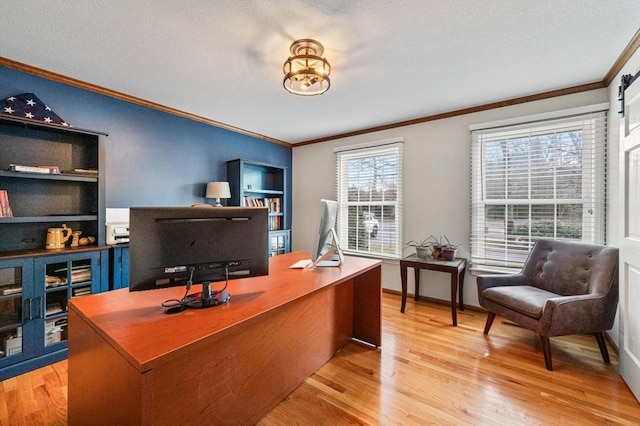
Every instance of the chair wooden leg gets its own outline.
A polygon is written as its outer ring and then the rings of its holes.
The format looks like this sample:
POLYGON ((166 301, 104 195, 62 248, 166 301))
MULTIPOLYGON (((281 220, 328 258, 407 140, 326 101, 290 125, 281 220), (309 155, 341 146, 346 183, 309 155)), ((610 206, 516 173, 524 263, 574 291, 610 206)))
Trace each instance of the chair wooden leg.
POLYGON ((549 337, 540 335, 540 339, 544 357, 545 365, 548 371, 553 371, 552 360, 551 355, 550 342, 549 337))
POLYGON ((489 312, 488 315, 485 326, 484 330, 484 334, 488 334, 489 331, 496 316, 496 314, 492 312, 489 312))
POLYGON ((604 335, 604 332, 596 332, 598 333, 594 333, 603 359, 605 363, 610 363, 610 360, 607 347, 606 342, 604 335))

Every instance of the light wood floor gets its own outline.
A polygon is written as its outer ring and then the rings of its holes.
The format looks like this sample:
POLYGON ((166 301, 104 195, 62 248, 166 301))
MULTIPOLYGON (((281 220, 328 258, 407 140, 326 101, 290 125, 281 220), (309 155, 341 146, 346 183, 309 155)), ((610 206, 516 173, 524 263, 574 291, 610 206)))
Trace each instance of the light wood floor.
MULTIPOLYGON (((373 349, 353 343, 348 345, 261 420, 259 425, 475 425, 640 425, 640 406, 617 373, 617 356, 610 350, 612 364, 603 364, 593 336, 574 336, 551 339, 555 372, 546 371, 538 341, 531 332, 496 320, 489 336, 483 336, 485 314, 468 310, 458 313, 458 327, 452 327, 449 306, 409 300, 405 314, 399 313, 400 299, 398 295, 385 293, 383 297, 383 345, 381 349, 373 349)), ((0 425, 66 425, 67 399, 67 362, 63 361, 0 383, 0 425)))

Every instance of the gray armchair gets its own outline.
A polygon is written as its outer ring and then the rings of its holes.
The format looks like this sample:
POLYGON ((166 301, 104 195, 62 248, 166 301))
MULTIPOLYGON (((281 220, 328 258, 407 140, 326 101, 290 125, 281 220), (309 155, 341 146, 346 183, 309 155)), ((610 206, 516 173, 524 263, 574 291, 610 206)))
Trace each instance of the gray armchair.
POLYGON ((587 333, 594 334, 604 361, 609 363, 609 357, 603 332, 612 328, 618 303, 618 249, 604 246, 548 240, 543 239, 536 242, 520 273, 516 275, 479 276, 477 280, 479 303, 489 311, 483 334, 487 335, 497 314, 537 333, 540 337, 546 368, 553 370, 549 337, 587 333))

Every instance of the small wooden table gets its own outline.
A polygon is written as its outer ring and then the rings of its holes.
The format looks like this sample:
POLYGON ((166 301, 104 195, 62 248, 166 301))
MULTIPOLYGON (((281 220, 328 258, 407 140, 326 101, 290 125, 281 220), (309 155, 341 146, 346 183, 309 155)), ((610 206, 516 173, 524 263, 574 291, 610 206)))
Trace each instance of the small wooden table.
POLYGON ((407 268, 410 267, 414 268, 415 280, 415 291, 414 300, 419 300, 420 269, 424 269, 449 273, 451 276, 451 300, 452 322, 454 326, 457 326, 456 298, 456 293, 458 296, 460 310, 464 312, 463 295, 463 288, 466 265, 466 259, 454 259, 453 261, 435 260, 430 258, 426 259, 420 258, 414 254, 400 260, 400 266, 402 290, 402 294, 401 313, 404 313, 406 304, 407 292, 407 268))

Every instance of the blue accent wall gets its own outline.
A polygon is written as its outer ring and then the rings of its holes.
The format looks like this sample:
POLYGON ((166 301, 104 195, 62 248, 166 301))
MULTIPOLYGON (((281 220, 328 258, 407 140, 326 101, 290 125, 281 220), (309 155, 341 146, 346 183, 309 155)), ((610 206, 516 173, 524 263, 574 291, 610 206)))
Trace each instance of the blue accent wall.
MULTIPOLYGON (((5 67, 0 67, 0 97, 5 98, 12 95, 28 92, 34 93, 58 115, 76 128, 98 131, 109 134, 101 150, 106 162, 105 181, 105 199, 107 208, 121 208, 135 206, 187 206, 196 202, 205 202, 204 195, 206 183, 211 181, 226 180, 226 161, 241 158, 274 164, 287 167, 287 194, 291 194, 291 174, 292 148, 183 118, 28 74, 5 67)), ((288 211, 291 212, 291 197, 288 197, 288 211)), ((212 97, 211 102, 222 102, 212 97)), ((199 92, 193 96, 203 96, 199 92)))

